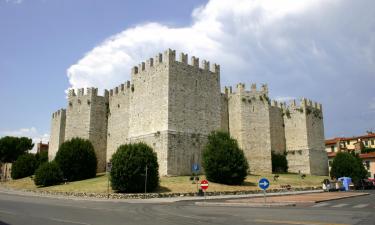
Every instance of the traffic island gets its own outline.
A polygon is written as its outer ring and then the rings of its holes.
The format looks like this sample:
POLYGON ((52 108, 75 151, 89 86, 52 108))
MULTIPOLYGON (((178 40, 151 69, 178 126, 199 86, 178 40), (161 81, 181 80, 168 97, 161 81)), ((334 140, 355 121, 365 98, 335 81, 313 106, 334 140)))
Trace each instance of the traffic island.
POLYGON ((276 207, 290 206, 294 206, 297 204, 293 203, 281 202, 260 203, 242 202, 195 202, 195 205, 202 206, 223 206, 228 207, 226 206, 243 207, 263 207, 267 208, 276 207))

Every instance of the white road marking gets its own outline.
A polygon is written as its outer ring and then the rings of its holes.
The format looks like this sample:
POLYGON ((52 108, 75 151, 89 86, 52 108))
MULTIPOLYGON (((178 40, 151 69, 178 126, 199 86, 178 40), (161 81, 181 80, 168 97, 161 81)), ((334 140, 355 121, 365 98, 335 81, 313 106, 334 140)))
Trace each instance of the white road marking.
POLYGON ((55 218, 48 218, 48 219, 59 222, 67 223, 76 224, 85 225, 89 225, 91 224, 80 222, 67 220, 55 218))
POLYGON ((368 206, 370 204, 359 204, 355 206, 352 207, 355 208, 363 208, 368 206))
POLYGON ((330 203, 319 203, 321 204, 317 204, 311 207, 321 207, 330 205, 330 203))
POLYGON ((1 210, 0 209, 0 213, 12 215, 17 215, 17 214, 12 212, 1 210))
POLYGON ((349 205, 344 203, 342 204, 338 204, 330 207, 336 208, 340 208, 341 207, 349 205))

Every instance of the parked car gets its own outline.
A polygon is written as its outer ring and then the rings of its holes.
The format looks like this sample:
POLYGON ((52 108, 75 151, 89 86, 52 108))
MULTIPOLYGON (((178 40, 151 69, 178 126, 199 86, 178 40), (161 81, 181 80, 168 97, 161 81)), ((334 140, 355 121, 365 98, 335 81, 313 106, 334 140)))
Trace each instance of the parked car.
POLYGON ((375 178, 369 178, 367 179, 375 185, 375 178))
POLYGON ((356 183, 355 184, 355 188, 356 190, 360 190, 375 189, 375 186, 373 182, 368 179, 362 179, 356 183))

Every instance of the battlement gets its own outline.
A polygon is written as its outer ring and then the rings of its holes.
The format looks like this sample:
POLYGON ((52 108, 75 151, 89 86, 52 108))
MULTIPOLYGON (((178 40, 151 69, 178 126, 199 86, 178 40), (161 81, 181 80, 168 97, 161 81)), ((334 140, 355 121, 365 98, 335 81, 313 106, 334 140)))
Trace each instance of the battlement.
POLYGON ((297 101, 296 99, 291 100, 287 106, 287 108, 291 109, 300 108, 311 108, 316 109, 321 111, 322 109, 322 104, 315 102, 312 101, 312 100, 304 98, 301 98, 301 99, 297 101))
POLYGON ((52 113, 52 118, 56 118, 62 116, 64 116, 66 114, 66 110, 62 108, 56 111, 57 112, 52 113))
POLYGON ((250 89, 246 89, 246 87, 245 83, 239 83, 236 85, 236 89, 234 92, 233 89, 231 86, 225 86, 224 88, 224 92, 226 95, 240 93, 245 93, 262 94, 267 94, 268 96, 268 88, 267 84, 262 84, 260 89, 258 91, 256 84, 251 84, 251 85, 250 89))
POLYGON ((189 64, 188 59, 188 54, 181 52, 177 61, 176 56, 176 51, 174 50, 169 49, 161 53, 157 54, 154 58, 150 58, 145 62, 141 62, 138 66, 134 66, 131 71, 132 75, 134 75, 160 64, 167 63, 172 63, 176 62, 180 63, 204 70, 205 71, 209 71, 213 73, 220 73, 220 65, 216 64, 212 64, 210 68, 210 62, 206 60, 202 60, 200 61, 198 57, 192 56, 189 64))
POLYGON ((131 82, 130 81, 126 81, 128 82, 121 84, 118 86, 114 88, 109 90, 109 95, 110 97, 119 95, 119 94, 128 92, 130 90, 131 86, 131 82))
POLYGON ((75 89, 69 89, 68 96, 69 100, 70 98, 86 96, 94 97, 98 96, 108 98, 108 90, 104 90, 104 92, 103 96, 98 95, 98 88, 90 87, 92 88, 86 88, 86 91, 85 88, 78 88, 76 93, 75 89))

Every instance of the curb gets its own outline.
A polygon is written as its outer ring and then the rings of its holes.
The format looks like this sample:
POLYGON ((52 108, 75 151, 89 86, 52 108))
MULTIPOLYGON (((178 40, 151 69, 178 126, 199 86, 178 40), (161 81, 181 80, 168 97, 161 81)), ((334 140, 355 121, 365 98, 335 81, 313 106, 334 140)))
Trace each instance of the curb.
POLYGON ((327 202, 328 201, 339 200, 349 198, 358 197, 368 195, 370 195, 370 193, 362 193, 357 195, 351 196, 345 196, 332 199, 327 199, 315 201, 315 203, 327 202))
MULTIPOLYGON (((3 190, 18 192, 22 192, 26 194, 35 195, 46 196, 87 199, 112 200, 132 200, 158 199, 162 199, 181 198, 181 200, 199 200, 203 198, 196 193, 146 193, 148 194, 140 193, 131 194, 112 193, 108 194, 104 193, 95 193, 73 192, 66 192, 44 191, 21 189, 15 189, 3 187, 0 186, 0 193, 2 189, 3 190)), ((245 197, 263 195, 263 192, 260 190, 250 190, 248 191, 234 191, 212 192, 206 192, 207 199, 236 198, 241 198, 245 197)), ((267 191, 267 194, 271 196, 275 195, 296 194, 310 192, 320 192, 323 190, 319 187, 302 187, 298 188, 293 188, 289 190, 283 189, 271 189, 267 191)))
POLYGON ((244 207, 261 207, 268 208, 275 207, 290 206, 294 206, 297 204, 293 203, 284 203, 286 202, 280 203, 227 203, 209 202, 195 202, 195 205, 202 206, 225 206, 244 207))

